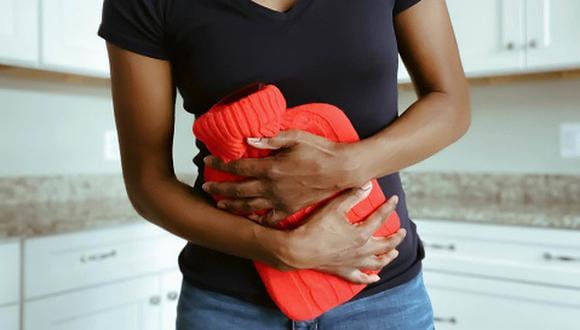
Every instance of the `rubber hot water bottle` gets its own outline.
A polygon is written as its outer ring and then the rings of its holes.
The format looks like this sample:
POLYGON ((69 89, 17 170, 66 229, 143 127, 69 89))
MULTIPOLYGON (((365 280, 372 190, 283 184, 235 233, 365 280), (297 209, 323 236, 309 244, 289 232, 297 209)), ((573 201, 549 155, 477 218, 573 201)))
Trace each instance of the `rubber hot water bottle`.
MULTIPOLYGON (((194 121, 193 132, 197 139, 203 142, 212 154, 226 162, 243 158, 256 158, 268 156, 273 151, 254 148, 246 143, 246 137, 271 137, 284 130, 297 129, 324 137, 335 142, 348 143, 359 140, 358 135, 344 112, 335 106, 325 103, 309 103, 287 109, 285 99, 281 92, 275 85, 259 83, 247 86, 228 95, 194 121)), ((337 276, 310 269, 290 271, 279 271, 259 261, 253 262, 271 298, 285 315, 294 320, 306 320, 314 318, 331 309, 351 299, 364 288, 365 284, 355 284, 337 276)), ((372 189, 368 197, 356 204, 346 215, 351 223, 362 221, 384 203, 386 199, 376 180, 372 180, 372 189)), ((298 227, 310 213, 338 194, 302 209, 282 220, 275 226, 279 229, 288 229, 298 227)), ((246 179, 205 166, 203 173, 205 181, 237 181, 246 179)), ((373 236, 387 236, 397 231, 400 226, 399 216, 393 211, 390 217, 373 236)), ((211 197, 217 202, 223 197, 215 195, 211 197)), ((264 214, 268 210, 260 210, 255 214, 264 214)), ((370 274, 377 271, 363 270, 370 274)))

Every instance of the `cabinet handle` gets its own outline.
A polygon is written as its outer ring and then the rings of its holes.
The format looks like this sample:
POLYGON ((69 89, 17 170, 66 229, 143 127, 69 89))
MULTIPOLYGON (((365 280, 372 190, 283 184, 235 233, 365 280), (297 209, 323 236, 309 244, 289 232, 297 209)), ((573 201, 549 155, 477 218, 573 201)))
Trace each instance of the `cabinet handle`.
POLYGON ((433 249, 438 250, 442 250, 455 251, 456 249, 455 245, 453 244, 444 244, 432 243, 430 244, 424 243, 424 246, 433 249))
POLYGON ((173 301, 177 299, 178 297, 178 293, 174 291, 172 291, 167 293, 167 299, 171 301, 173 301))
POLYGON ((435 316, 434 319, 435 322, 438 323, 442 323, 457 324, 457 319, 454 317, 439 317, 435 316))
POLYGON ((575 262, 580 262, 580 257, 576 257, 563 255, 554 255, 548 252, 546 252, 543 254, 543 258, 548 261, 552 261, 552 260, 556 261, 575 262))
POLYGON ((513 50, 515 47, 515 43, 512 41, 511 41, 506 44, 506 48, 509 50, 513 50))
POLYGON ((80 258, 80 262, 82 263, 95 262, 102 261, 106 259, 110 259, 116 257, 118 252, 114 249, 110 250, 112 251, 107 252, 94 254, 86 255, 82 255, 80 258))
POLYGON ((530 48, 534 49, 538 47, 537 41, 534 39, 533 39, 529 41, 528 46, 530 48))
POLYGON ((159 305, 161 301, 161 297, 157 295, 153 296, 151 296, 149 300, 149 303, 152 305, 159 305))

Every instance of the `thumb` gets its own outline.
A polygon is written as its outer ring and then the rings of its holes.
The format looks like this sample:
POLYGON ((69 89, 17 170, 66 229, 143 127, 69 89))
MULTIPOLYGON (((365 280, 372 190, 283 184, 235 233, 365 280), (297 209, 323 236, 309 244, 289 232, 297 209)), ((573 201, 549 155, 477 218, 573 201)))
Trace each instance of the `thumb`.
POLYGON ((247 137, 247 143, 252 146, 259 149, 274 149, 287 148, 292 146, 296 144, 301 140, 303 135, 301 131, 297 130, 289 130, 280 132, 275 136, 269 138, 263 137, 247 137))

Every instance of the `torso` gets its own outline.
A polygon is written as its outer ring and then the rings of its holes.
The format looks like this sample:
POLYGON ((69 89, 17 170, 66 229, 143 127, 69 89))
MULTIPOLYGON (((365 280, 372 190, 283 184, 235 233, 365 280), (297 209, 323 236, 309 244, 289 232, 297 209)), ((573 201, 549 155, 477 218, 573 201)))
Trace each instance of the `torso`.
MULTIPOLYGON (((169 3, 166 13, 166 47, 170 56, 176 85, 183 97, 185 110, 198 116, 229 92, 255 80, 276 84, 285 96, 289 107, 310 102, 324 102, 333 104, 343 110, 362 139, 376 133, 397 119, 397 47, 392 14, 395 0, 255 0, 164 0, 169 3)), ((180 266, 186 279, 203 286, 244 297, 265 300, 265 291, 250 261, 189 244, 180 255, 180 266)), ((395 173, 378 179, 385 195, 397 194, 401 197, 397 210, 408 235, 399 248, 400 256, 380 273, 382 281, 367 287, 357 298, 397 285, 413 277, 419 271, 423 250, 413 225, 408 216, 399 175, 395 173)), ((201 173, 203 166, 202 158, 208 154, 207 149, 198 141, 199 154, 193 158, 201 173)), ((205 194, 200 188, 203 178, 199 175, 193 188, 205 194)))

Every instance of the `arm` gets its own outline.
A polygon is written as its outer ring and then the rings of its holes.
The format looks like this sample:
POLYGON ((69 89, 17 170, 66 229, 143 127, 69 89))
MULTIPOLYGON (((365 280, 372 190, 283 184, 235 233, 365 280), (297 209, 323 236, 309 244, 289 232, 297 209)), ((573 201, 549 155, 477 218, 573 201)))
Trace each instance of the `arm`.
POLYGON ((129 199, 139 214, 148 220, 191 242, 226 253, 252 259, 261 260, 270 264, 275 263, 272 248, 281 245, 279 232, 266 229, 242 218, 212 207, 199 194, 192 192, 189 186, 177 180, 174 172, 172 154, 174 118, 175 89, 172 82, 169 62, 155 59, 130 52, 107 43, 111 69, 111 77, 115 119, 120 145, 123 176, 129 199), (218 219, 221 221, 209 221, 205 219, 218 219))
POLYGON ((412 78, 419 99, 409 107, 395 122, 376 134, 354 145, 352 152, 366 161, 360 162, 361 168, 357 172, 361 173, 359 180, 380 177, 400 170, 427 158, 455 141, 465 134, 470 124, 470 104, 469 87, 462 68, 456 42, 445 3, 441 0, 423 0, 395 17, 395 25, 400 53, 412 78))
POLYGON ((308 225, 293 231, 280 231, 261 226, 247 219, 216 208, 185 184, 176 179, 173 166, 172 153, 175 89, 172 83, 170 63, 124 50, 107 42, 110 65, 115 119, 119 140, 124 181, 130 201, 139 214, 149 221, 193 243, 228 254, 263 262, 282 270, 310 268, 326 271, 358 283, 370 283, 376 281, 378 277, 365 274, 358 269, 380 269, 392 261, 397 255, 395 248, 404 238, 404 230, 388 238, 375 238, 371 236, 395 208, 396 198, 380 207, 361 225, 356 227, 349 224, 346 215, 349 209, 368 194, 371 190, 352 189, 310 216, 308 225))
POLYGON ((361 185, 365 182, 400 170, 427 158, 455 141, 465 133, 470 123, 470 105, 468 85, 462 67, 446 6, 444 0, 423 0, 397 15, 394 22, 401 55, 412 77, 419 99, 393 123, 374 135, 355 143, 335 143, 305 132, 292 130, 282 132, 272 138, 263 138, 258 141, 249 140, 248 143, 258 148, 281 149, 278 156, 256 159, 244 159, 223 164, 217 157, 208 156, 207 164, 226 172, 255 178, 244 183, 232 182, 209 183, 203 188, 210 193, 230 197, 217 205, 231 211, 240 210, 247 212, 273 207, 277 212, 253 220, 271 225, 302 208, 323 199, 340 190, 361 185))

